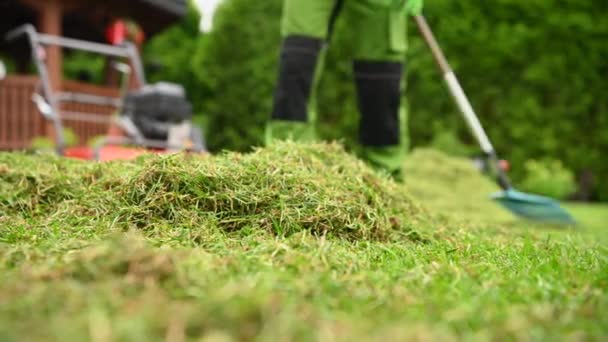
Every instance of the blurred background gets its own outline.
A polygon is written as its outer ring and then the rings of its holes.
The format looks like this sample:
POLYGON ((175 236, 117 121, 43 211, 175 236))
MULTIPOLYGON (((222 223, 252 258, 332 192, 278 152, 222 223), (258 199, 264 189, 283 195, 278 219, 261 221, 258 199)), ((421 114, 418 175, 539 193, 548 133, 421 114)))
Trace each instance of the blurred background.
MULTIPOLYGON (((424 11, 429 21, 498 151, 511 165, 510 173, 517 185, 525 190, 563 199, 586 201, 608 201, 608 106, 608 4, 605 0, 574 1, 570 0, 497 0, 493 2, 428 0, 424 11)), ((183 12, 152 28, 141 25, 145 34, 141 49, 149 81, 167 80, 184 85, 194 109, 195 120, 204 130, 211 152, 226 150, 248 151, 262 145, 264 124, 269 115, 276 76, 280 42, 279 29, 282 0, 198 0, 184 4, 183 12)), ((471 158, 480 153, 457 111, 425 45, 419 37, 412 20, 409 35, 410 48, 406 74, 407 86, 404 93, 409 113, 409 138, 412 148, 428 145, 453 155, 471 158)), ((319 133, 327 140, 339 140, 351 148, 356 140, 357 116, 349 44, 353 38, 339 22, 319 89, 319 133)), ((64 55, 62 69, 65 77, 86 78, 98 83, 104 80, 94 78, 105 65, 100 57, 81 54, 64 55)), ((9 73, 20 67, 4 53, 9 73)), ((137 9, 120 12, 138 22, 137 9)), ((150 18, 161 18, 151 12, 150 18)), ((104 40, 103 35, 91 39, 104 40)))

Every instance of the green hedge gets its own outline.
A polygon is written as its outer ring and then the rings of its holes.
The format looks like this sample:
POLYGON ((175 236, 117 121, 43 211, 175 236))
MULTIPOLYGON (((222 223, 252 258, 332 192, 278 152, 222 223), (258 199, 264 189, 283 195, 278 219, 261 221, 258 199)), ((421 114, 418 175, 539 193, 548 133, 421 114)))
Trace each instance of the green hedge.
MULTIPOLYGON (((608 151, 608 100, 606 96, 608 69, 608 45, 605 38, 608 34, 608 21, 602 19, 608 14, 608 2, 600 0, 580 1, 539 0, 531 1, 504 0, 488 2, 434 0, 429 3, 428 12, 430 21, 489 132, 498 150, 513 163, 516 180, 523 178, 524 164, 528 159, 550 158, 562 160, 568 168, 579 174, 587 169, 594 172, 596 183, 594 197, 608 201, 608 161, 602 159, 602 151, 608 151)), ((472 142, 448 98, 421 40, 417 39, 413 41, 410 80, 410 97, 415 113, 411 121, 411 131, 414 143, 423 144, 433 138, 428 122, 440 120, 447 126, 458 130, 460 136, 472 142)))
POLYGON ((200 45, 196 58, 197 74, 203 79, 209 91, 203 98, 203 110, 208 119, 208 141, 211 149, 249 150, 252 146, 261 144, 265 119, 271 110, 272 96, 275 81, 280 39, 279 22, 281 8, 280 1, 274 0, 257 1, 239 0, 229 0, 220 7, 215 18, 213 30, 200 45))

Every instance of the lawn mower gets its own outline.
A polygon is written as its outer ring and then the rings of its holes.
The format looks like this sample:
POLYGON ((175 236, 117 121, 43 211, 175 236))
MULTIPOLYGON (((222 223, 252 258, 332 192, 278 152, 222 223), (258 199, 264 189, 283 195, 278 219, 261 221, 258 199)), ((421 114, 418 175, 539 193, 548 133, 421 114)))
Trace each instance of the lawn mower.
POLYGON ((55 149, 60 156, 91 160, 103 160, 132 159, 147 152, 162 153, 181 151, 189 151, 197 153, 206 153, 202 131, 192 123, 192 108, 181 85, 164 82, 153 84, 146 84, 143 66, 137 48, 132 44, 127 42, 120 45, 110 45, 39 33, 32 25, 27 24, 10 31, 6 36, 6 40, 11 42, 21 38, 27 39, 33 63, 40 79, 38 90, 30 97, 46 121, 52 124, 55 149), (45 60, 47 46, 56 46, 61 48, 102 55, 113 59, 112 66, 121 76, 119 96, 115 97, 79 92, 58 91, 53 89, 45 60), (90 146, 67 147, 64 121, 89 123, 107 125, 107 134, 90 146), (63 104, 72 103, 115 108, 112 115, 67 110, 63 104))

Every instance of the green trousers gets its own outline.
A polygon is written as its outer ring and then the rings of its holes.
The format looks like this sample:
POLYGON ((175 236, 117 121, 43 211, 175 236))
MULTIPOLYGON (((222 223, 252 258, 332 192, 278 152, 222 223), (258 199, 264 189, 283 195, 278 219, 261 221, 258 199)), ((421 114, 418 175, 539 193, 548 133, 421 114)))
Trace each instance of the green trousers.
POLYGON ((283 9, 282 30, 282 35, 286 37, 295 35, 312 37, 322 39, 328 39, 328 35, 332 21, 336 16, 345 21, 347 26, 354 31, 354 36, 358 37, 354 45, 354 59, 374 61, 395 61, 400 62, 404 60, 407 47, 407 17, 405 7, 406 0, 285 0, 283 9))
MULTIPOLYGON (((341 20, 357 39, 351 43, 353 50, 353 60, 358 61, 403 63, 407 50, 407 14, 405 8, 405 0, 285 0, 281 28, 283 37, 299 36, 328 40, 336 19, 341 20)), ((311 100, 308 109, 308 122, 273 120, 269 121, 266 131, 266 141, 269 145, 274 140, 316 141, 314 129, 316 118, 316 99, 314 95, 318 79, 323 68, 324 52, 318 64, 311 100)), ((402 134, 399 144, 387 146, 367 146, 363 143, 360 149, 360 156, 374 167, 384 170, 399 178, 404 159, 408 149, 407 134, 402 134)), ((407 112, 403 104, 398 114, 402 133, 406 131, 407 112)))

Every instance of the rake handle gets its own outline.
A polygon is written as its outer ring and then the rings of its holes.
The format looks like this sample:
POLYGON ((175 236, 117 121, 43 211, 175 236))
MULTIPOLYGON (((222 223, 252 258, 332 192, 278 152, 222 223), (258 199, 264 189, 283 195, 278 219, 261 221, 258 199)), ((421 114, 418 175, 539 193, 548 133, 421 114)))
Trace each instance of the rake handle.
POLYGON ((496 152, 479 120, 471 104, 440 46, 435 37, 424 16, 420 15, 413 16, 421 34, 432 53, 436 63, 443 75, 445 81, 468 126, 476 138, 481 148, 495 167, 499 184, 504 190, 508 190, 512 188, 511 183, 504 171, 498 165, 498 158, 496 152))
POLYGON ((414 17, 420 32, 431 51, 436 62, 442 73, 445 74, 452 72, 452 70, 442 50, 437 41, 424 16, 420 15, 413 16, 414 17))

